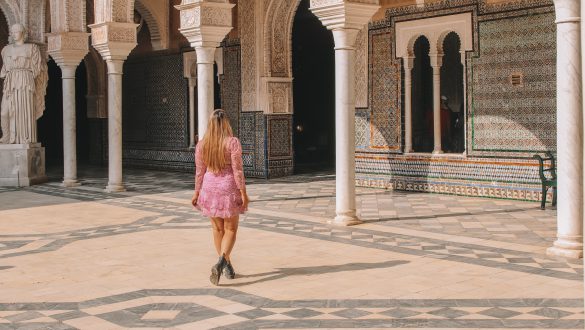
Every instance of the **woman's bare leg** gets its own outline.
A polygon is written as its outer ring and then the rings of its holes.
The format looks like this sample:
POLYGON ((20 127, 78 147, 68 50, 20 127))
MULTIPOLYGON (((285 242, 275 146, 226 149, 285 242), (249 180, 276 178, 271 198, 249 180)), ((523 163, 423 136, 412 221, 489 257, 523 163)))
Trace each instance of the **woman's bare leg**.
POLYGON ((221 218, 210 218, 212 225, 212 229, 213 233, 214 243, 218 256, 221 256, 222 249, 221 247, 225 232, 224 229, 224 220, 221 218))
POLYGON ((226 260, 230 261, 230 255, 233 248, 235 244, 236 238, 239 222, 239 216, 234 216, 236 217, 224 219, 224 230, 225 234, 223 235, 223 239, 221 245, 221 253, 225 255, 226 260))

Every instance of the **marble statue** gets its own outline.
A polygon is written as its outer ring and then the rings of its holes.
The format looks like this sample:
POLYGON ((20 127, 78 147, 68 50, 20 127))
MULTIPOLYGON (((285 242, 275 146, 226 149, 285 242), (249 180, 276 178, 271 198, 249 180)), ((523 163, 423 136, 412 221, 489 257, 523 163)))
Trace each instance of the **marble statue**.
POLYGON ((11 43, 4 48, 1 53, 3 64, 0 74, 0 78, 4 79, 3 95, 1 105, 1 115, 0 120, 2 131, 1 144, 25 144, 37 142, 37 134, 36 121, 42 116, 45 106, 44 102, 48 80, 47 65, 37 45, 30 43, 26 43, 26 28, 20 24, 15 24, 10 28, 11 43))

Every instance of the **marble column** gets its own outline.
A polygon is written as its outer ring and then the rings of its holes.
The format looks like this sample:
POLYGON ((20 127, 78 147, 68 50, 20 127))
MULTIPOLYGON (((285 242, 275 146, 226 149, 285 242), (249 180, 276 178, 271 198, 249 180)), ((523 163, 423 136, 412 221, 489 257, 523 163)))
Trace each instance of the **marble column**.
POLYGON ((188 39, 190 43, 195 49, 197 60, 197 83, 198 97, 197 101, 198 115, 198 135, 200 141, 204 136, 206 131, 209 118, 214 109, 214 74, 213 65, 215 61, 215 53, 221 42, 232 29, 232 9, 235 5, 226 0, 182 0, 180 5, 174 7, 180 11, 181 19, 181 25, 179 31, 188 39))
POLYGON ((347 226, 361 223, 356 214, 355 175, 355 42, 359 32, 380 8, 378 0, 347 0, 329 1, 311 0, 310 9, 333 34, 335 47, 335 88, 336 108, 335 112, 336 136, 336 217, 328 223, 347 226))
POLYGON ((214 71, 215 53, 216 49, 219 44, 212 46, 201 46, 195 48, 197 56, 197 67, 198 113, 198 131, 199 139, 203 138, 207 129, 208 121, 214 110, 214 71))
POLYGON ((61 65, 63 92, 63 138, 64 172, 63 187, 72 187, 79 186, 77 179, 77 171, 76 120, 76 84, 75 75, 77 66, 69 65, 61 65))
POLYGON ((88 42, 88 38, 89 34, 84 32, 61 32, 48 34, 48 53, 55 61, 62 71, 63 107, 63 146, 64 166, 63 187, 74 187, 79 185, 77 178, 76 112, 76 70, 82 60, 89 51, 88 42))
POLYGON ((105 60, 107 65, 108 87, 108 183, 105 189, 108 192, 118 192, 125 191, 123 180, 123 153, 122 149, 123 145, 122 134, 122 99, 123 95, 122 86, 123 65, 127 57, 136 45, 136 30, 137 24, 131 23, 109 22, 102 22, 89 26, 92 30, 92 45, 100 54, 105 60))
POLYGON ((123 180, 123 176, 122 125, 122 81, 124 60, 114 59, 106 60, 108 71, 108 158, 109 162, 108 173, 108 184, 106 188, 106 192, 118 192, 125 191, 123 180))
POLYGON ((405 57, 403 58, 405 77, 405 136, 405 140, 404 153, 409 153, 413 152, 412 125, 412 70, 414 62, 414 57, 405 57))
POLYGON ((336 147, 336 216, 331 223, 342 225, 353 225, 361 222, 357 217, 356 212, 355 189, 355 72, 355 42, 359 30, 338 28, 333 30, 335 46, 335 84, 336 106, 335 113, 336 147))
POLYGON ((580 5, 578 0, 555 0, 557 32, 557 149, 558 171, 557 239, 551 247, 547 249, 547 253, 551 255, 572 258, 579 258, 583 256, 583 110, 581 86, 581 47, 580 24, 580 5))
POLYGON ((431 61, 431 65, 433 70, 433 116, 434 138, 434 146, 433 153, 438 154, 443 153, 442 146, 441 135, 442 137, 441 126, 441 116, 440 112, 441 106, 441 74, 442 58, 442 54, 430 54, 431 61))
MULTIPOLYGON (((189 126, 190 148, 194 148, 196 143, 195 138, 195 123, 196 119, 195 114, 195 105, 196 97, 195 93, 196 83, 196 78, 188 78, 189 92, 189 126)), ((199 137, 202 138, 202 136, 199 137)))
MULTIPOLYGON (((581 59, 582 67, 585 62, 585 24, 580 24, 581 42, 581 59)), ((584 141, 583 160, 582 165, 583 175, 582 180, 583 178, 583 189, 584 189, 582 197, 585 199, 585 143, 584 141)), ((583 102, 583 93, 582 95, 582 102, 583 112, 582 110, 583 116, 583 129, 585 129, 585 102, 583 102)), ((581 83, 582 81, 582 92, 585 85, 585 76, 582 71, 581 77, 582 77, 581 83)), ((581 17, 585 17, 585 6, 580 6, 581 12, 581 17)), ((584 224, 583 227, 585 231, 585 208, 583 212, 583 222, 584 224)), ((584 281, 585 279, 585 272, 584 274, 584 281)), ((585 201, 582 202, 585 204, 585 201)), ((585 237, 585 234, 582 236, 585 237)), ((585 298, 585 293, 584 296, 585 298)))

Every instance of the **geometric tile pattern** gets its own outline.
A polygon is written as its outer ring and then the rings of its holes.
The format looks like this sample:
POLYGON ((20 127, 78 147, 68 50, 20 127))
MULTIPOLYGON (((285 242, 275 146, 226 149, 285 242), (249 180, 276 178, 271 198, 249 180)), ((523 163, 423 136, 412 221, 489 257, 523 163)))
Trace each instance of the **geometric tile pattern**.
MULTIPOLYGON (((540 185, 534 161, 526 159, 518 161, 509 157, 530 157, 537 151, 556 149, 556 112, 554 84, 556 79, 554 9, 550 0, 519 1, 491 4, 484 0, 433 1, 423 7, 407 6, 387 8, 385 19, 370 23, 370 90, 371 118, 356 110, 356 176, 358 185, 459 195, 531 200, 541 199, 540 185), (378 150, 374 153, 365 137, 382 136, 384 131, 378 131, 379 122, 392 120, 392 116, 381 113, 383 117, 375 118, 377 109, 388 109, 401 101, 400 88, 395 96, 388 97, 401 83, 399 70, 396 77, 391 77, 393 55, 393 30, 396 22, 460 13, 472 12, 475 54, 468 54, 468 103, 467 157, 461 159, 424 156, 407 156, 395 155, 390 151, 378 150), (509 76, 518 70, 525 78, 524 87, 510 87, 509 76), (390 32, 389 38, 383 39, 385 30, 390 32), (495 157, 487 160, 484 156, 495 157)), ((395 142, 390 138, 393 134, 386 136, 386 142, 395 142)))
POLYGON ((356 176, 358 185, 363 186, 398 189, 396 190, 421 191, 461 195, 526 200, 540 200, 541 194, 541 187, 538 172, 538 163, 531 159, 489 159, 477 157, 456 158, 450 157, 434 157, 423 155, 374 155, 357 151, 356 156, 356 176))
POLYGON ((554 87, 556 83, 556 40, 555 13, 551 13, 479 22, 480 49, 477 57, 471 58, 470 67, 471 72, 470 87, 473 95, 471 109, 470 134, 472 150, 484 154, 505 156, 508 152, 527 153, 531 156, 536 151, 556 150, 556 91, 554 87), (511 86, 510 77, 514 72, 523 76, 523 86, 511 86))
MULTIPOLYGON (((242 217, 240 226, 326 241, 336 242, 417 256, 439 257, 450 261, 572 280, 582 280, 582 261, 561 261, 542 255, 473 244, 458 243, 424 237, 354 227, 342 228, 328 225, 323 222, 311 222, 278 215, 256 214, 252 211, 242 217)), ((100 201, 107 204, 164 214, 173 217, 161 222, 153 222, 155 218, 147 217, 128 224, 70 231, 47 235, 37 235, 35 240, 46 242, 42 247, 35 246, 35 242, 25 242, 24 250, 19 250, 18 255, 53 251, 76 241, 150 230, 185 228, 195 228, 206 223, 205 219, 192 211, 188 204, 148 199, 137 196, 130 198, 123 194, 110 195, 99 191, 85 189, 93 183, 84 181, 84 187, 73 189, 65 189, 56 184, 34 186, 25 189, 32 192, 75 199, 100 201), (29 243, 34 249, 26 249, 29 243)), ((527 237, 522 235, 527 229, 538 231, 538 226, 528 227, 514 221, 514 211, 501 207, 490 209, 491 204, 487 202, 485 212, 476 214, 460 211, 475 208, 482 204, 480 200, 470 200, 471 205, 464 208, 453 199, 454 208, 463 214, 453 213, 446 209, 443 217, 431 207, 427 206, 420 209, 430 209, 433 216, 410 207, 405 213, 411 215, 410 223, 394 224, 394 218, 382 218, 379 213, 373 214, 371 210, 387 213, 383 208, 391 198, 389 196, 360 194, 358 198, 359 209, 365 211, 360 217, 369 222, 378 222, 386 226, 424 228, 418 221, 429 224, 428 231, 433 232, 440 228, 440 221, 431 221, 435 216, 448 218, 442 226, 446 231, 459 236, 479 231, 493 232, 494 236, 478 236, 484 238, 497 238, 498 233, 514 233, 514 228, 519 230, 517 237, 499 237, 500 240, 515 242, 524 240, 526 244, 550 245, 550 241, 543 240, 537 236, 527 237), (456 216, 460 217, 463 230, 455 231, 446 224, 456 216), (472 221, 484 214, 491 220, 497 212, 502 213, 502 223, 491 221, 472 221), (380 203, 371 203, 378 199, 380 203)), ((314 178, 307 180, 302 176, 295 176, 280 183, 254 185, 258 180, 250 180, 250 195, 253 201, 251 206, 283 212, 294 212, 330 217, 334 214, 334 181, 314 178)), ((151 193, 186 191, 189 195, 193 180, 178 173, 174 181, 171 174, 166 174, 166 178, 153 173, 153 178, 132 175, 130 181, 134 182, 136 191, 145 191, 151 193), (164 180, 166 189, 160 190, 150 189, 159 180, 164 180)), ((541 226, 554 226, 550 213, 544 216, 541 226)), ((5 243, 2 237, 12 240, 22 240, 19 235, 0 236, 0 245, 5 243)), ((0 251, 0 259, 15 256, 8 250, 0 251)), ((448 196, 436 196, 445 199, 440 202, 447 206, 450 200, 448 196)), ((554 229, 544 234, 554 238, 554 229)), ((415 195, 411 203, 415 203, 419 197, 415 195)), ((96 184, 102 188, 106 181, 96 184)), ((392 204, 390 210, 398 207, 392 204)), ((521 209, 519 215, 527 212, 521 209)), ((188 198, 185 194, 179 198, 188 198)))
MULTIPOLYGON (((514 296, 491 294, 428 297, 424 295, 386 297, 318 296, 308 299, 259 292, 255 282, 282 284, 307 276, 331 276, 327 281, 346 276, 355 271, 372 271, 382 268, 394 269, 396 275, 415 265, 441 264, 450 267, 444 271, 467 269, 480 274, 501 274, 538 281, 536 285, 550 283, 560 289, 581 287, 583 273, 582 260, 551 259, 543 254, 555 233, 555 210, 540 211, 537 203, 386 191, 381 189, 357 188, 357 206, 365 225, 350 227, 331 226, 325 222, 335 214, 335 183, 333 174, 318 173, 310 175, 297 175, 276 180, 248 179, 248 191, 252 201, 240 224, 243 231, 256 232, 260 237, 276 236, 284 242, 305 241, 312 246, 325 249, 305 252, 317 255, 335 248, 370 252, 360 260, 342 264, 289 262, 256 273, 253 267, 241 272, 234 282, 224 282, 218 287, 197 287, 188 279, 184 285, 145 287, 138 284, 82 296, 91 298, 51 298, 52 294, 42 294, 32 302, 26 298, 0 297, 0 329, 26 328, 39 329, 84 329, 90 324, 98 328, 175 328, 198 329, 325 328, 377 328, 404 327, 448 329, 461 328, 485 329, 490 328, 542 328, 575 329, 584 327, 583 303, 577 294, 547 296, 546 285, 542 286, 544 296, 514 296), (396 256, 371 263, 369 257, 384 254, 396 256)), ((74 230, 0 233, 0 274, 24 265, 16 261, 57 255, 109 240, 123 242, 126 237, 151 236, 192 238, 194 233, 208 233, 209 220, 193 210, 188 201, 193 189, 193 176, 172 172, 124 171, 129 191, 113 194, 104 193, 106 169, 79 169, 82 186, 66 189, 59 185, 60 173, 49 172, 51 183, 2 192, 9 198, 22 194, 38 194, 38 201, 69 205, 80 202, 147 214, 122 223, 89 223, 74 230)), ((7 214, 29 204, 0 205, 7 214)), ((111 252, 124 250, 114 242, 111 252)), ((500 278, 496 283, 504 283, 508 279, 500 278)))
POLYGON ((263 178, 267 177, 266 158, 266 121, 267 119, 263 112, 242 112, 240 115, 240 140, 242 144, 243 161, 245 176, 263 178))
MULTIPOLYGON (((370 30, 370 61, 372 97, 371 105, 370 132, 370 147, 374 149, 388 149, 398 151, 401 146, 402 127, 401 126, 401 78, 400 61, 394 59, 393 53, 394 45, 393 32, 389 29, 383 29, 379 30, 370 30)), ((360 125, 359 129, 363 129, 360 125)))
POLYGON ((241 74, 240 51, 240 45, 232 41, 229 46, 222 47, 224 55, 223 59, 224 69, 224 73, 222 77, 221 90, 221 94, 222 107, 227 113, 233 130, 234 136, 239 136, 239 117, 241 110, 241 74))
POLYGON ((517 328, 544 329, 549 328, 582 329, 584 324, 582 299, 359 299, 321 300, 275 300, 232 289, 145 289, 84 301, 75 302, 15 303, 0 303, 0 329, 24 328, 29 329, 77 329, 74 325, 76 319, 96 318, 127 328, 188 326, 194 329, 205 325, 199 321, 210 321, 232 316, 228 325, 212 327, 216 329, 310 328, 384 328, 388 327, 429 328, 517 328), (237 312, 207 303, 211 298, 224 300, 240 307, 237 312), (135 307, 118 307, 124 304, 135 307))
POLYGON ((157 55, 145 57, 131 57, 126 61, 125 66, 123 97, 124 109, 123 114, 124 162, 133 166, 160 169, 185 170, 190 171, 194 168, 193 151, 188 149, 189 138, 188 129, 188 91, 187 82, 183 75, 183 60, 181 54, 172 54, 168 55, 157 55))
POLYGON ((287 176, 293 174, 293 155, 292 132, 292 115, 266 115, 267 127, 267 134, 268 162, 268 178, 273 178, 287 176))

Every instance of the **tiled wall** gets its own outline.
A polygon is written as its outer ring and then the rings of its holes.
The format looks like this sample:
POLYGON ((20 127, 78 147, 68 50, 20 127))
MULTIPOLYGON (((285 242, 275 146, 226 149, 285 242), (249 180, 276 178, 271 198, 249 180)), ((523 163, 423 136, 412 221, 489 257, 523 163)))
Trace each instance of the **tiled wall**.
POLYGON ((134 166, 162 169, 183 170, 192 170, 194 166, 193 151, 189 149, 188 120, 188 84, 183 75, 183 61, 181 53, 169 54, 156 54, 151 56, 130 58, 126 61, 124 69, 123 100, 123 119, 124 163, 134 166))
POLYGON ((359 185, 382 187, 404 190, 437 192, 464 195, 531 200, 540 199, 540 183, 537 163, 531 157, 535 153, 556 149, 555 48, 556 44, 554 17, 554 8, 549 0, 521 1, 507 5, 489 6, 480 0, 440 1, 424 9, 412 7, 388 10, 385 20, 370 24, 370 97, 369 108, 356 109, 356 180, 359 185), (402 73, 400 60, 394 57, 394 22, 472 11, 475 51, 467 55, 467 95, 468 99, 467 126, 467 152, 459 156, 406 155, 402 154, 404 133, 402 73), (510 86, 510 73, 521 73, 524 79, 523 87, 510 86))

